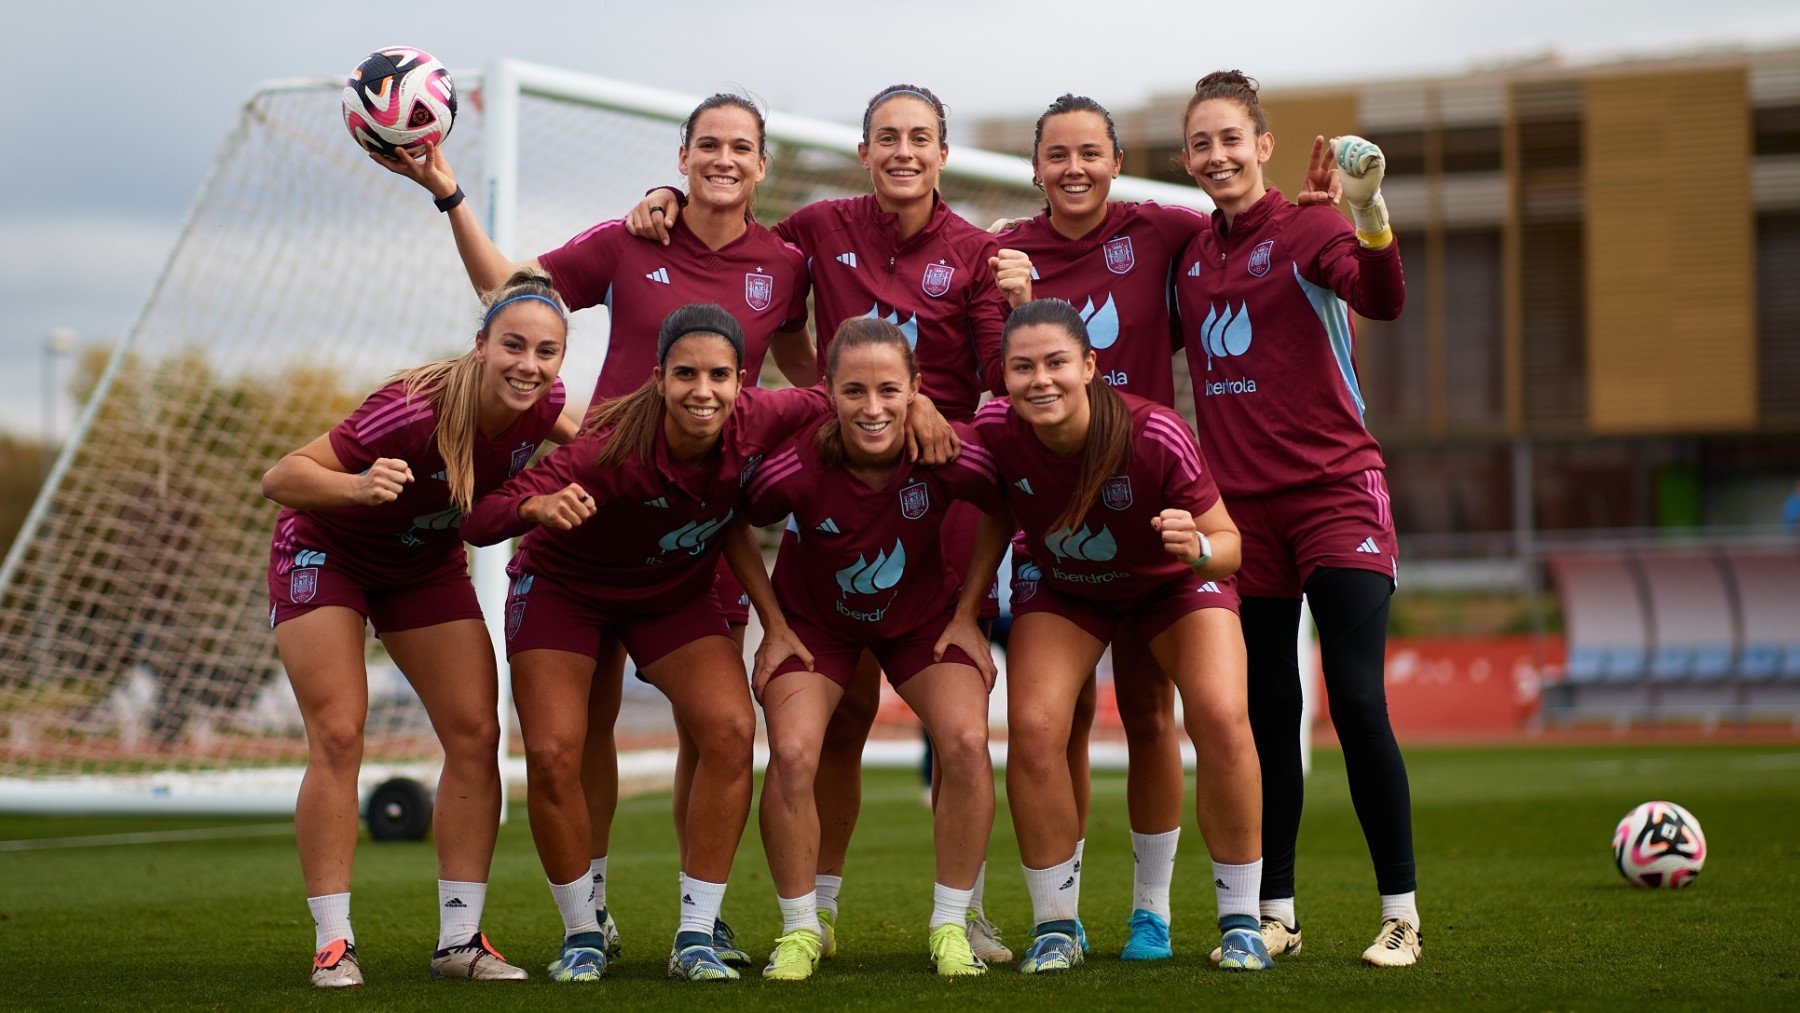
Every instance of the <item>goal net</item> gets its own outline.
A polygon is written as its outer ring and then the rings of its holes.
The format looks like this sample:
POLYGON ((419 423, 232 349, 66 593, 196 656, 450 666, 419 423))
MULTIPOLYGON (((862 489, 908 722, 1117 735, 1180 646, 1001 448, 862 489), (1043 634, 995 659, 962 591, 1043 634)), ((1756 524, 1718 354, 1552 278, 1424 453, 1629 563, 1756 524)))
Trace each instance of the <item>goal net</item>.
MULTIPOLYGON (((305 753, 304 731, 269 630, 265 571, 276 507, 259 496, 258 477, 277 458, 328 429, 396 369, 461 352, 477 327, 480 312, 444 222, 421 189, 371 163, 343 131, 338 80, 273 83, 252 96, 219 153, 140 317, 97 379, 79 425, 0 572, 0 807, 290 811, 305 753)), ((552 248, 599 220, 621 216, 651 185, 674 182, 679 123, 699 99, 506 60, 480 75, 458 75, 464 98, 446 153, 502 250, 524 258, 552 248)), ((757 194, 756 216, 770 223, 809 201, 868 192, 852 128, 777 113, 769 116, 770 169, 757 194)), ((432 778, 440 754, 418 699, 371 638, 365 784, 401 770, 432 778)), ((1034 213, 1037 205, 1024 160, 958 148, 942 182, 947 199, 971 222, 1034 213)), ((668 708, 656 692, 628 677, 619 733, 622 749, 671 745, 668 708)), ((604 308, 576 314, 564 376, 572 399, 590 392, 608 333, 604 308)), ((488 615, 500 616, 505 551, 485 550, 476 565, 488 615)), ((1119 198, 1193 202, 1199 193, 1127 178, 1114 186, 1119 198)), ((520 756, 515 729, 503 749, 520 756)))

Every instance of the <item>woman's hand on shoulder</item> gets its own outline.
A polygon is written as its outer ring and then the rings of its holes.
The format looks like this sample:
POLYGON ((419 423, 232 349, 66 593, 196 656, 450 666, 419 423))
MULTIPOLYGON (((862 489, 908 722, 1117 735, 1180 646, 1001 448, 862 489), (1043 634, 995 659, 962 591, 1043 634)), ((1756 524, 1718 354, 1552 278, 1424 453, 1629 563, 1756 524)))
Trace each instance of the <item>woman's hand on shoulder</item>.
POLYGON ((520 518, 535 524, 561 531, 571 530, 583 523, 596 512, 596 506, 591 496, 576 483, 571 483, 556 492, 529 497, 520 504, 518 511, 520 518))
POLYGON ((960 441, 953 428, 927 396, 921 394, 916 396, 908 412, 906 427, 907 450, 909 458, 927 467, 936 467, 954 460, 960 452, 960 441))
POLYGON ((629 234, 636 238, 655 241, 666 247, 670 242, 670 229, 681 213, 679 198, 676 191, 668 187, 658 187, 650 192, 631 209, 626 218, 626 229, 629 234))

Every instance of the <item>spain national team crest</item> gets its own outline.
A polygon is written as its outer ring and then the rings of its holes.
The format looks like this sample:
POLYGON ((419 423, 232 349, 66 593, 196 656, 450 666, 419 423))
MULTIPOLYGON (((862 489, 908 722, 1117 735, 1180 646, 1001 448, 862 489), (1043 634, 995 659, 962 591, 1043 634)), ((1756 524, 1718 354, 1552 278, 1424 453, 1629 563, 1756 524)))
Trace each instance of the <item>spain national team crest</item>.
POLYGON ((524 443, 512 452, 509 464, 509 477, 515 475, 528 464, 536 449, 536 444, 524 443))
POLYGON ((899 494, 902 516, 909 520, 916 520, 924 516, 929 511, 929 491, 925 482, 916 482, 901 489, 899 494))
POLYGON ((955 272, 955 268, 944 263, 939 263, 926 265, 921 282, 922 291, 934 298, 941 297, 949 291, 955 272))
POLYGON ((1247 268, 1251 275, 1257 277, 1264 277, 1270 270, 1274 240, 1266 240, 1255 247, 1250 257, 1247 268))
POLYGON ((1102 501, 1109 508, 1119 511, 1127 510, 1133 503, 1130 479, 1128 475, 1110 477, 1102 487, 1102 501))
POLYGON ((759 312, 766 310, 772 304, 774 291, 774 280, 772 276, 758 273, 746 273, 745 278, 745 301, 752 309, 759 312))
POLYGON ((314 567, 290 570, 290 600, 296 604, 304 604, 313 600, 317 592, 319 569, 314 567))
POLYGON ((516 600, 509 605, 506 623, 506 640, 513 640, 521 626, 527 604, 525 600, 516 600))
POLYGON ((1117 275, 1124 275, 1134 267, 1135 261, 1131 237, 1125 236, 1108 240, 1103 247, 1104 260, 1108 270, 1117 275))

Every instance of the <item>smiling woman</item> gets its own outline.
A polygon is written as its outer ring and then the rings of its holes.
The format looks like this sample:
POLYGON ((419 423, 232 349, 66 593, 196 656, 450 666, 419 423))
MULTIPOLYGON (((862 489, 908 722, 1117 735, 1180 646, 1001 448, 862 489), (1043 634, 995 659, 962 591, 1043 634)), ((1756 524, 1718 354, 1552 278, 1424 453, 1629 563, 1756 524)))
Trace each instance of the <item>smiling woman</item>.
POLYGON ((484 298, 487 309, 471 349, 462 356, 402 372, 328 433, 283 458, 263 477, 263 494, 281 504, 269 565, 270 622, 306 726, 308 758, 296 805, 295 828, 308 898, 316 924, 314 986, 355 988, 363 983, 349 916, 350 875, 358 826, 357 790, 369 696, 364 661, 364 624, 372 624, 388 653, 414 687, 445 750, 436 814, 441 923, 433 976, 517 981, 526 973, 499 958, 479 929, 500 808, 496 667, 456 527, 473 502, 521 469, 544 440, 565 441, 574 429, 560 419, 567 312, 542 273, 520 272, 484 298))

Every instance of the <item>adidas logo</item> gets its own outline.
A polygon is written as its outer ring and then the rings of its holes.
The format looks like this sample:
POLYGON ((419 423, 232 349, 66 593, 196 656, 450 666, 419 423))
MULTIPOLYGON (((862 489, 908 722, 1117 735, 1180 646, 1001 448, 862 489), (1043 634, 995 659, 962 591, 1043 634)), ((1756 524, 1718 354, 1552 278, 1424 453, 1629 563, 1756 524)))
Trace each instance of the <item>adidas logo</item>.
POLYGON ((644 506, 666 509, 670 507, 665 497, 659 497, 654 499, 644 501, 644 506))
POLYGON ((666 268, 658 268, 655 271, 645 274, 645 278, 654 282, 666 285, 671 284, 670 277, 666 268))
POLYGON ((1215 582, 1211 581, 1206 581, 1197 589, 1197 593, 1221 593, 1219 588, 1215 582))
POLYGON ((1057 889, 1062 890, 1067 890, 1074 886, 1076 882, 1076 878, 1071 876, 1057 889))
POLYGON ((1372 537, 1367 538, 1357 547, 1356 551, 1363 553, 1379 554, 1381 551, 1372 537))
POLYGON ((822 532, 836 534, 841 532, 834 520, 828 517, 825 521, 818 525, 815 530, 822 532))
POLYGON ((837 256, 835 260, 851 268, 857 268, 858 262, 855 252, 847 252, 837 256))
POLYGON ((454 908, 458 909, 465 908, 468 906, 459 898, 453 897, 443 905, 446 908, 454 908))
POLYGON ((1215 888, 1222 890, 1230 890, 1229 886, 1222 879, 1215 879, 1215 888))
POLYGON ((685 905, 694 906, 696 903, 690 894, 684 894, 681 902, 685 905))
POLYGON ((1015 487, 1029 495, 1034 493, 1027 478, 1021 478, 1014 483, 1015 487))
POLYGON ((440 471, 433 474, 431 478, 438 481, 447 481, 447 471, 440 471))
POLYGON ((598 884, 604 883, 604 876, 595 872, 591 878, 593 883, 597 885, 598 884))
POLYGON ((1188 270, 1185 274, 1189 277, 1199 277, 1201 273, 1200 269, 1200 265, 1197 260, 1188 270))

